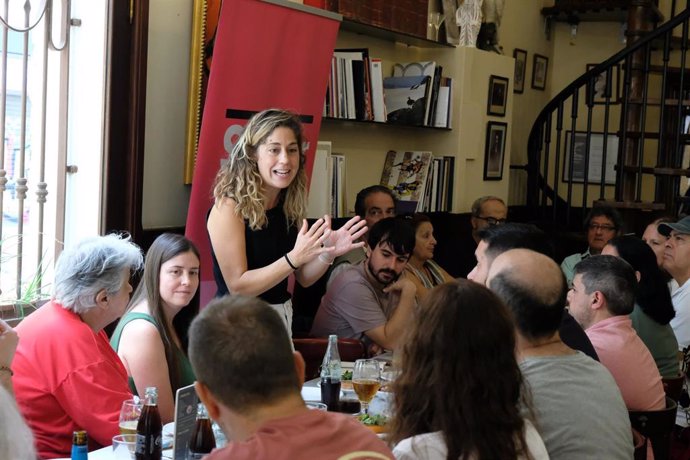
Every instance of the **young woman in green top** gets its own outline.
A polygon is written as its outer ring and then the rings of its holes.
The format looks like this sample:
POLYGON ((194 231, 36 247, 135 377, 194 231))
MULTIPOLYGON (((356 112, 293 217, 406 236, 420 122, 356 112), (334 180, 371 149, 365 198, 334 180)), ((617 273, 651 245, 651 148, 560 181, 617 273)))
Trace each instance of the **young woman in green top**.
POLYGON ((111 339, 111 345, 119 355, 128 373, 133 393, 143 395, 145 387, 154 386, 158 388, 158 406, 163 423, 174 421, 174 393, 179 388, 193 383, 195 378, 186 353, 187 345, 187 332, 190 324, 199 311, 198 291, 199 281, 199 253, 193 243, 180 234, 162 234, 154 242, 147 253, 143 277, 111 339))

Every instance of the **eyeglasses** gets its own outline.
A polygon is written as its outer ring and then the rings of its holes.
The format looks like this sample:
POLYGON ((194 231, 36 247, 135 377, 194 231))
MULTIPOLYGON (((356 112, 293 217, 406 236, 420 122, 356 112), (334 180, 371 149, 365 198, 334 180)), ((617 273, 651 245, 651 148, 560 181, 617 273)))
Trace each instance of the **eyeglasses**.
POLYGON ((591 224, 587 227, 591 230, 612 231, 616 230, 616 227, 609 225, 591 224))
POLYGON ((489 226, 494 226, 504 224, 507 222, 507 218, 497 219, 493 217, 474 216, 477 218, 486 221, 489 226))

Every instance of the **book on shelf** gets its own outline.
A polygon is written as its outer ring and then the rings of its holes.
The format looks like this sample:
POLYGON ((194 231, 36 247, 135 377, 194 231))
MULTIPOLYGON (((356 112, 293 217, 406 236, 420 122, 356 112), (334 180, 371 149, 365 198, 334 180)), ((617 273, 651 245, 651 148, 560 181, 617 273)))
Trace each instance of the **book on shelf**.
POLYGON ((424 205, 424 199, 432 157, 431 152, 419 151, 411 151, 399 152, 391 150, 387 153, 381 178, 380 184, 390 188, 399 199, 398 212, 403 213, 421 212, 424 205))
POLYGON ((347 208, 345 198, 346 194, 345 181, 345 157, 341 154, 331 154, 332 167, 331 184, 331 210, 330 215, 334 218, 345 217, 347 208))
POLYGON ((436 109, 437 107, 441 81, 442 75, 442 66, 436 65, 434 75, 432 80, 431 93, 428 106, 426 124, 429 126, 435 126, 436 109))
POLYGON ((453 94, 453 80, 449 77, 440 77, 436 103, 434 110, 434 116, 432 122, 432 126, 442 128, 450 128, 452 125, 452 112, 453 108, 452 104, 453 94))
POLYGON ((384 87, 384 98, 387 111, 387 121, 391 123, 424 126, 426 118, 425 117, 430 88, 430 77, 426 75, 421 76, 401 77, 388 77, 383 79, 384 87))
POLYGON ((355 49, 334 49, 323 114, 328 117, 362 120, 374 120, 371 92, 370 61, 367 48, 357 48, 355 49))
POLYGON ((386 122, 386 109, 384 97, 382 63, 381 59, 371 57, 370 62, 371 97, 371 102, 373 113, 373 120, 379 122, 386 122))
POLYGON ((331 142, 325 141, 318 141, 315 152, 308 197, 308 205, 307 216, 311 218, 318 218, 330 213, 332 209, 332 196, 331 192, 333 173, 333 162, 331 156, 331 142))

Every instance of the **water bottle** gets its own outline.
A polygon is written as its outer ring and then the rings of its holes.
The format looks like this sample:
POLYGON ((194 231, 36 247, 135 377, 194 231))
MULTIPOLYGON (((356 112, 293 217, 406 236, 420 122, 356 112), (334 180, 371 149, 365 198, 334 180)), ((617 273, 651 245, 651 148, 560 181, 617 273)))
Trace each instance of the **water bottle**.
POLYGON ((321 401, 327 405, 329 411, 338 411, 341 385, 342 368, 338 350, 338 337, 335 335, 330 335, 328 341, 328 346, 322 364, 320 377, 321 401))
POLYGON ((87 460, 88 456, 88 437, 86 431, 80 430, 82 431, 73 431, 73 440, 71 452, 71 460, 87 460))

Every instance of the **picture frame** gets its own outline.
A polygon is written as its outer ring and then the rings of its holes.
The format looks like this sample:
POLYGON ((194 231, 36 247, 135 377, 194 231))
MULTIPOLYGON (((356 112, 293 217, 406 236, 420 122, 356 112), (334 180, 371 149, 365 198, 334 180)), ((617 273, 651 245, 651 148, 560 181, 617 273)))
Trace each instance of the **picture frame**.
POLYGON ((546 86, 547 77, 548 71, 548 57, 535 53, 533 57, 533 62, 532 77, 531 88, 539 90, 544 90, 546 86))
POLYGON ((506 113, 508 94, 509 79, 501 76, 491 75, 489 82, 489 88, 487 102, 487 115, 491 115, 503 117, 506 113))
POLYGON ((193 179, 204 103, 211 65, 213 48, 222 0, 194 0, 193 9, 189 71, 189 86, 187 98, 188 102, 187 113, 184 160, 184 184, 191 184, 193 179))
MULTIPOLYGON (((609 105, 615 104, 619 104, 621 100, 621 83, 620 66, 617 64, 611 68, 610 77, 610 88, 607 81, 607 72, 600 73, 596 78, 594 84, 594 92, 591 99, 593 104, 599 105, 603 105, 607 103, 607 97, 609 105)), ((598 64, 586 64, 586 70, 588 71, 595 67, 598 64)), ((587 101, 590 101, 590 93, 591 89, 589 85, 587 87, 587 101)))
POLYGON ((504 122, 489 121, 487 125, 485 148, 483 180, 487 181, 497 181, 502 180, 507 132, 508 125, 504 122))
MULTIPOLYGON (((575 153, 573 160, 573 168, 572 183, 584 183, 585 159, 587 140, 587 132, 581 131, 576 131, 573 141, 572 131, 566 131, 564 163, 562 170, 562 183, 570 182, 571 143, 575 153)), ((604 133, 596 132, 590 134, 589 149, 590 157, 588 165, 587 184, 600 184, 603 158, 604 133)), ((618 154, 619 137, 609 132, 607 136, 605 179, 605 185, 616 185, 616 172, 615 168, 618 154)))
POLYGON ((520 94, 524 93, 524 85, 526 73, 527 63, 527 51, 521 49, 515 48, 513 52, 513 56, 515 60, 514 80, 513 93, 520 94))

